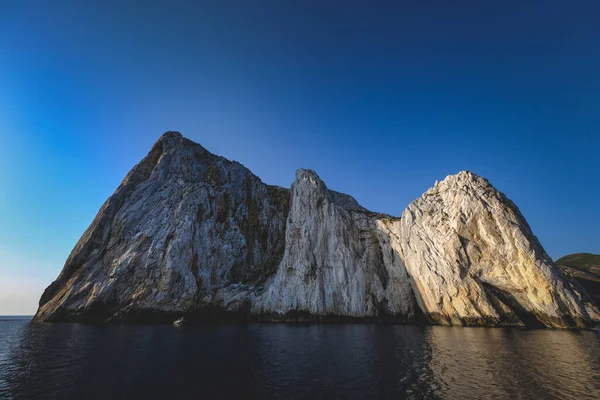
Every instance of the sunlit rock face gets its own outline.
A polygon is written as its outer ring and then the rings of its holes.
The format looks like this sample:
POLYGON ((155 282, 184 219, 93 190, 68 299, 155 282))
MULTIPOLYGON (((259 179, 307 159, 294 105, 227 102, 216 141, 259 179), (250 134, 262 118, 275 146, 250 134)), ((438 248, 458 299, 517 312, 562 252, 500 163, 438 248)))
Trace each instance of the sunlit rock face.
POLYGON ((218 317, 271 320, 336 320, 346 318, 411 322, 424 318, 433 323, 468 325, 517 325, 563 327, 591 325, 598 315, 584 290, 558 270, 545 253, 515 205, 482 178, 467 172, 448 177, 406 208, 402 219, 367 211, 351 197, 328 189, 314 171, 298 169, 291 190, 267 185, 240 164, 212 154, 175 132, 167 132, 132 170, 102 208, 71 253, 60 276, 43 293, 35 320, 122 321, 170 321, 181 316, 204 322, 218 317))
POLYGON ((264 294, 256 301, 253 309, 255 313, 272 313, 276 315, 298 312, 303 312, 319 316, 338 316, 359 317, 394 316, 404 320, 413 320, 416 307, 405 268, 399 255, 390 245, 390 236, 384 227, 385 221, 400 221, 388 216, 371 213, 362 207, 351 197, 337 192, 329 191, 314 171, 299 169, 296 174, 296 179, 291 188, 291 202, 287 225, 284 256, 276 274, 269 282, 264 294))
POLYGON ((447 324, 523 324, 555 327, 586 326, 598 313, 584 296, 563 275, 547 255, 516 206, 485 179, 469 172, 461 172, 437 184, 408 206, 402 216, 400 236, 402 252, 406 267, 412 278, 420 306, 432 321, 447 324))

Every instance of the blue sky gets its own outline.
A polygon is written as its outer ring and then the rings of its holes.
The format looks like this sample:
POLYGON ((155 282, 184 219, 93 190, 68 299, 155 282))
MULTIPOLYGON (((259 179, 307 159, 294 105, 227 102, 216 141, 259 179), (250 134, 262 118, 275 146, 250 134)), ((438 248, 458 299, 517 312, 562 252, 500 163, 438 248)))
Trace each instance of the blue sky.
POLYGON ((0 313, 33 313, 42 290, 57 276, 74 244, 131 167, 145 155, 155 140, 166 130, 177 130, 213 152, 243 163, 267 183, 290 186, 297 168, 314 168, 331 188, 351 194, 366 208, 397 215, 436 181, 465 168, 486 177, 518 205, 549 254, 555 258, 574 252, 600 252, 600 96, 600 3, 593 1, 467 1, 303 2, 238 0, 217 2, 139 1, 34 1, 0 0, 0 295, 0 313))

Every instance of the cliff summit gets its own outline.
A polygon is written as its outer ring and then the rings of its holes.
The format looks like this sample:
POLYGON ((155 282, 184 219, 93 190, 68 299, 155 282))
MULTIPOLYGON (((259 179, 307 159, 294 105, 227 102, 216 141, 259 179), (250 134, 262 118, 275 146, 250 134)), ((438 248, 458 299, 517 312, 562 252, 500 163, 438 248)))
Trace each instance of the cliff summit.
POLYGON ((592 326, 600 317, 585 289, 551 261, 515 204, 485 179, 465 170, 447 177, 410 204, 400 218, 368 211, 350 196, 330 190, 314 171, 299 169, 290 189, 268 185, 239 163, 217 156, 176 132, 167 132, 156 142, 150 151, 129 173, 101 209, 70 254, 60 275, 43 293, 35 319, 47 321, 170 321, 183 316, 190 320, 211 320, 217 317, 264 320, 357 320, 422 321, 450 325, 507 325, 568 328, 592 326))

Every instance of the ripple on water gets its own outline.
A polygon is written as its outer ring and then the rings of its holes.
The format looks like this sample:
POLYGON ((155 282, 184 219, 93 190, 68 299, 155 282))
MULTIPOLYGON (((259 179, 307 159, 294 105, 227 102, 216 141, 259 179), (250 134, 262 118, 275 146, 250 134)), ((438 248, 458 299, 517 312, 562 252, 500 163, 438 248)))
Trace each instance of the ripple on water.
POLYGON ((359 398, 528 399, 565 399, 600 398, 600 339, 597 332, 581 331, 424 327, 405 325, 339 325, 327 324, 301 325, 267 324, 174 327, 165 325, 148 326, 122 325, 99 326, 69 323, 60 324, 32 323, 28 320, 0 320, 0 398, 197 398, 203 396, 301 398, 359 398))

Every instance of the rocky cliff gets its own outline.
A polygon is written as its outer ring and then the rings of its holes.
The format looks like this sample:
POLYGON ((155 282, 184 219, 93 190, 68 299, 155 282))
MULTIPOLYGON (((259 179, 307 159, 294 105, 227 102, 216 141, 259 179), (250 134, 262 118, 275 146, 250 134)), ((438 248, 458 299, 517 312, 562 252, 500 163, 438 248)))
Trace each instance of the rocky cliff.
POLYGON ((44 292, 36 318, 44 320, 133 320, 160 319, 171 314, 201 310, 238 308, 243 306, 243 295, 259 289, 276 270, 283 256, 285 228, 289 202, 289 190, 264 184, 242 165, 211 154, 201 146, 186 139, 176 132, 168 132, 160 138, 145 158, 133 168, 112 196, 105 203, 70 255, 61 274, 44 292))
POLYGON ((589 298, 572 284, 553 263, 540 244, 516 205, 499 192, 485 179, 469 172, 463 171, 440 182, 408 206, 402 216, 400 239, 403 257, 409 273, 413 278, 421 307, 434 321, 446 324, 509 324, 558 327, 583 326, 590 320, 597 317, 596 310, 589 302, 589 298))
POLYGON ((102 208, 73 250, 57 280, 48 287, 42 296, 35 320, 128 321, 170 321, 184 314, 188 319, 207 320, 217 317, 276 320, 358 319, 404 321, 426 320, 435 323, 458 325, 517 325, 559 327, 586 327, 600 317, 584 289, 553 265, 515 205, 482 178, 465 171, 447 178, 409 205, 401 219, 368 211, 347 195, 330 190, 314 171, 299 169, 290 190, 265 184, 242 165, 217 156, 173 131, 162 136, 143 160, 135 166, 102 208))
POLYGON ((256 314, 270 313, 283 316, 289 313, 302 313, 318 316, 376 317, 393 316, 402 320, 413 320, 417 311, 406 270, 400 256, 390 247, 390 238, 383 226, 387 220, 398 220, 391 217, 368 212, 349 196, 328 190, 314 171, 300 169, 291 188, 290 210, 288 215, 285 241, 285 251, 278 269, 266 287, 265 291, 254 303, 252 311, 256 314))

